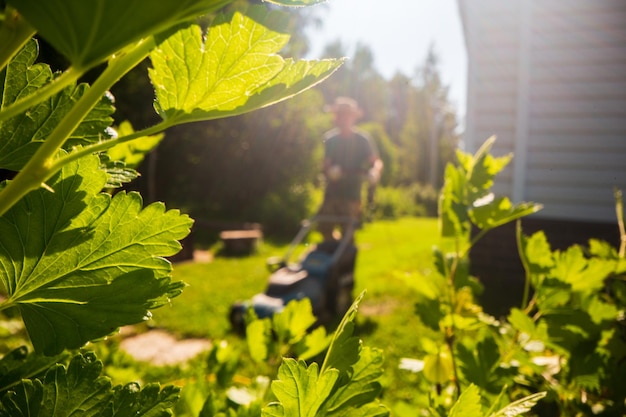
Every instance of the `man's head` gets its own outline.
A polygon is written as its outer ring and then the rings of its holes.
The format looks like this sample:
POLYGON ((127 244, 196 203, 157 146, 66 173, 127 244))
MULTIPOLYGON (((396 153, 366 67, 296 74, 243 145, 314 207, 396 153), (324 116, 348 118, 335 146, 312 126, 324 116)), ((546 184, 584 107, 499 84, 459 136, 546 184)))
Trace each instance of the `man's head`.
POLYGON ((335 125, 339 128, 341 132, 350 132, 358 119, 362 116, 362 112, 357 103, 354 99, 347 97, 337 97, 330 109, 333 113, 335 118, 335 125))

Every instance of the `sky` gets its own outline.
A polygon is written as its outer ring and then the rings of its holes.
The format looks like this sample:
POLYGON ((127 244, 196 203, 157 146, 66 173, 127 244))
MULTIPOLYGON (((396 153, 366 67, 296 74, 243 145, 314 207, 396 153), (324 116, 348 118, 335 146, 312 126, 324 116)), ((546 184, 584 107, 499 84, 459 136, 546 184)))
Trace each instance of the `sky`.
POLYGON ((414 75, 418 67, 423 63, 429 48, 432 45, 440 60, 440 71, 443 82, 450 88, 449 99, 461 117, 465 114, 467 58, 458 8, 456 0, 329 0, 322 5, 312 6, 321 8, 318 14, 323 19, 323 27, 319 29, 308 29, 308 33, 312 48, 308 58, 323 58, 322 53, 325 45, 339 39, 348 50, 348 56, 354 51, 354 47, 359 43, 369 46, 373 53, 375 68, 388 80, 398 71, 408 76, 414 75))

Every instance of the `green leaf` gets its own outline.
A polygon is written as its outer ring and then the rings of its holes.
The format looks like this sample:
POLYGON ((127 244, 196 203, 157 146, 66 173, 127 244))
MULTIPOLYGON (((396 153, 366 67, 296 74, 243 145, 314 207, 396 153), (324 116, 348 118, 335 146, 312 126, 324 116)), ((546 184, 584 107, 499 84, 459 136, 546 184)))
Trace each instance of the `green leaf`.
POLYGON ((531 274, 547 273, 554 264, 554 261, 550 245, 543 231, 539 231, 528 237, 520 233, 520 254, 523 259, 524 265, 528 267, 531 274))
POLYGON ((318 375, 318 364, 312 363, 308 368, 304 362, 289 358, 285 358, 278 372, 278 380, 272 381, 272 390, 282 406, 283 414, 276 414, 275 406, 270 407, 267 411, 264 409, 263 415, 281 415, 295 417, 315 416, 325 400, 330 394, 339 376, 339 371, 335 369, 329 369, 318 375))
POLYGON ((324 415, 332 416, 337 415, 342 415, 349 410, 362 407, 374 401, 381 391, 381 386, 377 379, 383 374, 383 366, 384 358, 381 350, 363 347, 360 352, 359 361, 353 366, 350 381, 346 384, 337 388, 324 406, 324 415))
POLYGON ((468 208, 464 198, 464 190, 466 186, 466 181, 463 172, 459 169, 455 168, 452 164, 448 164, 445 171, 445 178, 444 185, 439 198, 439 226, 442 237, 454 237, 466 235, 469 231, 469 220, 467 212, 468 208))
POLYGON ((110 379, 100 375, 102 368, 102 363, 96 359, 92 352, 84 355, 78 355, 73 358, 67 368, 62 365, 58 364, 49 370, 42 381, 36 380, 25 380, 13 391, 2 399, 2 408, 0 416, 35 416, 39 415, 60 416, 80 415, 86 417, 97 416, 106 407, 112 396, 110 379))
POLYGON ((264 0, 265 2, 270 3, 271 3, 283 6, 293 6, 298 7, 303 6, 307 6, 324 3, 327 1, 325 0, 264 0))
POLYGON ((78 348, 88 341, 110 334, 119 326, 140 322, 150 315, 148 310, 162 305, 180 293, 184 284, 170 281, 171 264, 161 257, 173 255, 181 249, 178 241, 189 233, 191 220, 174 210, 166 212, 163 204, 156 203, 142 209, 142 201, 138 194, 117 193, 114 197, 100 192, 107 178, 98 168, 98 156, 91 156, 65 166, 49 183, 54 192, 42 189, 30 193, 0 219, 0 278, 8 294, 7 305, 18 305, 36 351, 51 355, 67 348, 78 348))
MULTIPOLYGON (((89 86, 83 85, 68 87, 22 114, 0 123, 0 168, 19 171, 37 150, 61 120, 85 92, 89 86)), ((37 41, 30 40, 0 76, 0 110, 20 99, 35 92, 42 86, 51 80, 53 76, 49 67, 44 64, 34 64, 38 54, 37 41)), ((112 121, 111 115, 114 110, 111 97, 105 96, 81 123, 64 144, 64 149, 69 150, 73 147, 96 142, 110 138, 109 127, 112 121)))
POLYGON ((156 417, 170 417, 172 414, 172 409, 180 397, 180 388, 173 386, 166 386, 161 389, 160 385, 155 383, 147 385, 142 389, 137 383, 130 383, 123 386, 119 386, 115 387, 113 397, 107 411, 102 415, 106 417, 133 417, 137 416, 156 417))
POLYGON ((325 327, 321 326, 310 332, 296 345, 295 349, 297 357, 303 360, 307 360, 312 358, 323 352, 324 350, 328 348, 330 342, 330 338, 327 333, 325 327))
POLYGON ((103 61, 129 44, 156 33, 161 32, 179 23, 190 20, 198 16, 217 10, 230 2, 230 0, 183 0, 171 1, 135 0, 94 0, 86 2, 82 0, 48 0, 44 2, 37 0, 9 0, 8 3, 15 7, 37 31, 45 39, 59 52, 69 59, 72 65, 78 68, 87 69, 103 61))
POLYGON ((296 344, 306 336, 308 330, 316 321, 312 308, 310 300, 306 297, 301 300, 291 300, 280 313, 276 314, 272 317, 273 327, 280 343, 292 344, 296 344))
POLYGON ((241 114, 281 101, 315 85, 334 72, 341 64, 342 60, 306 61, 295 61, 282 59, 277 53, 288 41, 289 35, 274 31, 265 26, 277 20, 277 11, 271 12, 261 7, 249 8, 250 17, 237 13, 233 14, 231 21, 217 20, 209 30, 205 42, 198 25, 180 30, 158 46, 151 56, 153 67, 150 71, 150 77, 156 92, 156 109, 163 119, 171 124, 214 119, 241 114))
POLYGON ((542 205, 534 203, 526 202, 513 205, 508 197, 498 197, 486 204, 472 207, 468 212, 473 223, 481 229, 485 229, 489 230, 537 212, 542 208, 542 205))
POLYGON ((147 385, 142 391, 136 382, 112 389, 110 379, 101 375, 103 362, 97 361, 93 352, 75 356, 67 368, 59 364, 51 368, 42 380, 24 380, 3 398, 0 404, 0 417, 62 416, 101 417, 128 417, 137 416, 166 417, 171 416, 171 408, 178 399, 180 389, 172 386, 164 387, 162 391, 158 384, 147 385))
POLYGON ((587 292, 596 291, 602 288, 604 284, 604 279, 612 273, 616 267, 616 261, 597 258, 587 259, 581 247, 577 245, 569 247, 566 251, 555 254, 555 267, 551 270, 551 275, 558 279, 571 285, 573 291, 585 291, 587 292))
POLYGON ((474 155, 470 163, 466 164, 468 187, 468 195, 469 203, 473 203, 487 194, 489 189, 492 187, 494 177, 509 163, 512 158, 512 153, 502 157, 495 157, 489 153, 497 137, 493 136, 488 138, 474 155))
POLYGON ((125 163, 120 161, 112 161, 106 153, 99 153, 100 163, 100 169, 107 173, 107 181, 104 188, 120 188, 123 184, 128 183, 139 177, 139 173, 136 170, 126 167, 125 163))
POLYGON ((37 377, 41 375, 54 364, 60 362, 66 358, 68 354, 63 354, 55 356, 45 356, 33 353, 29 353, 27 347, 23 346, 13 350, 3 356, 0 360, 0 392, 3 393, 8 389, 17 384, 22 380, 37 377))
POLYGON ((263 319, 256 319, 247 324, 246 329, 246 339, 249 351, 253 360, 258 363, 265 362, 269 355, 270 346, 273 342, 273 338, 270 319, 265 318, 263 319))
POLYGON ((481 400, 478 387, 472 384, 463 391, 459 398, 450 410, 449 417, 483 417, 484 415, 481 408, 481 400))
POLYGON ((441 350, 435 354, 429 354, 424 357, 424 367, 423 372, 425 377, 431 382, 435 384, 442 384, 452 380, 453 376, 453 369, 452 358, 447 350, 441 350))
POLYGON ((358 307, 363 297, 365 292, 362 292, 355 300, 342 319, 334 334, 328 351, 322 367, 322 371, 332 368, 338 369, 342 373, 347 373, 350 368, 358 361, 361 342, 359 338, 353 336, 354 330, 354 321, 358 307))
MULTIPOLYGON (((107 150, 107 154, 111 160, 124 162, 125 166, 129 168, 137 168, 143 160, 146 154, 155 148, 161 141, 164 137, 164 134, 159 134, 155 135, 141 137, 128 142, 121 143, 107 150)), ((135 132, 129 121, 123 121, 117 129, 117 135, 122 138, 135 132)))
POLYGON ((488 417, 514 417, 530 411, 531 408, 535 406, 537 402, 546 396, 546 392, 539 392, 528 396, 514 402, 508 405, 495 413, 492 414, 488 417))
POLYGON ((490 337, 478 343, 474 349, 468 348, 465 344, 461 343, 457 344, 459 365, 468 382, 475 384, 482 389, 492 392, 497 392, 499 388, 496 376, 494 370, 501 359, 497 344, 493 338, 490 337))

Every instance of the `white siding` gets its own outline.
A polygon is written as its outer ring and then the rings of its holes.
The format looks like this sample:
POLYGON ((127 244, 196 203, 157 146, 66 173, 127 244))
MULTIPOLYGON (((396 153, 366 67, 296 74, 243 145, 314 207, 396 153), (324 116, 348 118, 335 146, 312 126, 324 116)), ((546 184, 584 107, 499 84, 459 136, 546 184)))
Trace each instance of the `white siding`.
POLYGON ((465 31, 470 65, 466 143, 472 152, 491 134, 498 134, 497 153, 516 150, 522 155, 523 166, 514 166, 497 183, 496 190, 521 199, 543 203, 545 208, 537 217, 604 221, 615 222, 613 187, 626 188, 626 0, 618 0, 459 0, 465 31))

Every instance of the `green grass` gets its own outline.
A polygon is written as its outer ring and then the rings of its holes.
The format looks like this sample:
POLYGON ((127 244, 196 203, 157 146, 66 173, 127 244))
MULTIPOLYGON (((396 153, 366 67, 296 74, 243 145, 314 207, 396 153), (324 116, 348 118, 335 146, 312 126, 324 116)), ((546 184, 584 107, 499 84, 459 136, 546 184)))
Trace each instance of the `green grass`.
MULTIPOLYGON (((367 289, 357 317, 357 331, 365 345, 383 349, 386 357, 385 396, 388 405, 410 401, 420 382, 419 376, 397 369, 401 357, 421 357, 419 336, 432 331, 425 328, 413 311, 417 296, 414 288, 433 271, 432 247, 441 243, 437 228, 437 218, 404 218, 396 221, 378 221, 366 224, 356 235, 356 242, 359 249, 355 274, 355 295, 367 289)), ((185 282, 189 285, 181 295, 172 301, 172 305, 154 311, 153 324, 184 336, 207 337, 216 340, 227 339, 232 343, 237 343, 240 337, 230 332, 228 313, 232 302, 248 298, 264 289, 269 275, 264 262, 267 257, 285 254, 286 246, 276 246, 264 241, 256 255, 240 258, 217 257, 209 264, 187 262, 176 264, 174 270, 174 278, 185 282)))

